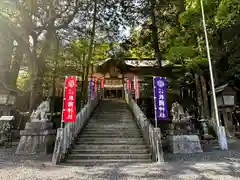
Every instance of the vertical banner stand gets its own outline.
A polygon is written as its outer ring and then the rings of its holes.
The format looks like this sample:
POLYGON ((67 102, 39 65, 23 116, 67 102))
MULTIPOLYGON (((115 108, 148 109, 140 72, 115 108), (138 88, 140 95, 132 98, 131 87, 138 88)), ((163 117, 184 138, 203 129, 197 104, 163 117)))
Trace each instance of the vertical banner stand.
POLYGON ((162 162, 160 160, 159 143, 158 138, 156 136, 156 131, 158 127, 157 124, 158 126, 157 121, 157 117, 156 110, 157 106, 156 108, 156 102, 155 87, 156 89, 154 81, 155 77, 154 75, 153 79, 153 83, 154 95, 154 102, 155 116, 155 128, 153 133, 155 134, 154 138, 156 138, 157 153, 157 163, 158 163, 162 162))
POLYGON ((65 76, 64 84, 63 98, 63 105, 62 109, 61 122, 61 128, 63 128, 64 124, 64 118, 63 120, 64 114, 64 110, 65 112, 64 106, 65 108, 65 103, 64 103, 66 98, 65 95, 66 90, 66 86, 65 85, 66 85, 66 81, 67 77, 65 76))

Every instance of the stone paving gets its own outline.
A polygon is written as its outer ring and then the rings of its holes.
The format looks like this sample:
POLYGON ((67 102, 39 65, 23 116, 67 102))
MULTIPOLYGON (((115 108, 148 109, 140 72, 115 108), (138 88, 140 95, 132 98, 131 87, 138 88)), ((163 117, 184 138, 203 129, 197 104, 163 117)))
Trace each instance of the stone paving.
POLYGON ((193 179, 196 180, 231 180, 240 179, 240 154, 238 150, 221 151, 217 150, 212 152, 207 152, 198 154, 186 155, 179 155, 165 154, 166 163, 160 164, 155 163, 147 164, 111 164, 95 165, 91 164, 82 166, 65 166, 61 165, 55 166, 51 165, 51 156, 40 156, 42 155, 27 157, 23 157, 14 155, 14 148, 10 149, 0 149, 0 180, 68 180, 138 180, 136 179, 145 180, 189 180, 193 179))

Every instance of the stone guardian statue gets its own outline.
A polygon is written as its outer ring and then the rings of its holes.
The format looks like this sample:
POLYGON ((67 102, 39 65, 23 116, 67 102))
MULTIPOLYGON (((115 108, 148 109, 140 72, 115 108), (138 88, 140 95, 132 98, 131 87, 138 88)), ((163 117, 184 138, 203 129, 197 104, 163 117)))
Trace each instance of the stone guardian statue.
POLYGON ((30 115, 31 122, 42 121, 48 121, 47 115, 49 114, 50 110, 50 99, 48 98, 46 98, 37 108, 36 110, 32 112, 31 117, 30 115))

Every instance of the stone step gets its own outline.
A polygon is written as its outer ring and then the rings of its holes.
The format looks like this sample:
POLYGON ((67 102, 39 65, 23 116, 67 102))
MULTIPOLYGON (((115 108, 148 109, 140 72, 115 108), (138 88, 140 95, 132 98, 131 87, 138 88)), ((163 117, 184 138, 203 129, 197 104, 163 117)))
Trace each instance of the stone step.
POLYGON ((127 121, 113 120, 108 121, 110 120, 102 121, 104 120, 100 121, 102 120, 97 120, 91 121, 91 119, 87 125, 92 125, 90 126, 99 125, 116 125, 114 124, 119 125, 128 125, 132 126, 137 124, 136 122, 131 120, 127 121))
POLYGON ((137 124, 133 123, 134 122, 128 123, 118 123, 114 122, 116 123, 92 123, 86 124, 88 125, 84 128, 88 128, 89 127, 99 129, 99 127, 106 128, 110 127, 112 128, 116 127, 114 128, 127 128, 125 127, 132 128, 137 128, 137 124))
POLYGON ((109 117, 117 119, 119 117, 129 119, 133 119, 131 112, 122 112, 118 111, 114 112, 109 112, 103 111, 105 112, 96 112, 96 114, 91 117, 95 117, 97 118, 101 117, 106 119, 110 119, 109 117))
POLYGON ((124 128, 89 128, 85 127, 83 130, 83 132, 121 132, 119 133, 123 132, 121 133, 126 132, 126 133, 128 132, 137 133, 141 131, 136 127, 137 128, 126 128, 128 127, 124 128))
POLYGON ((84 140, 80 141, 77 141, 76 144, 90 144, 101 145, 101 144, 108 145, 112 145, 110 144, 115 145, 113 144, 117 145, 115 144, 122 145, 144 145, 145 143, 142 139, 141 141, 131 140, 127 140, 129 139, 124 140, 114 141, 110 139, 109 140, 93 141, 90 140, 86 141, 87 140, 83 141, 84 140))
POLYGON ((104 149, 98 148, 100 149, 73 149, 71 153, 72 154, 82 154, 86 153, 97 154, 107 153, 112 154, 145 154, 149 153, 149 149, 148 148, 138 149, 121 149, 123 150, 115 149, 104 149))
POLYGON ((130 111, 126 110, 119 110, 109 111, 102 109, 103 110, 95 113, 97 114, 93 114, 97 117, 98 116, 106 117, 106 118, 110 116, 113 117, 117 117, 121 116, 132 117, 131 115, 132 115, 130 111))
POLYGON ((125 138, 130 137, 143 137, 141 133, 139 132, 134 133, 132 132, 123 132, 125 131, 120 132, 118 131, 114 132, 110 131, 112 132, 105 131, 103 132, 93 131, 91 132, 85 132, 80 135, 80 138, 85 136, 86 138, 86 136, 91 137, 127 137, 125 138))
POLYGON ((94 124, 86 124, 88 125, 84 128, 100 129, 98 128, 111 128, 115 129, 119 128, 120 129, 126 128, 133 129, 131 128, 135 129, 138 128, 137 124, 130 123, 128 124, 123 123, 121 124, 117 124, 115 125, 114 123, 110 124, 104 124, 96 123, 94 124))
POLYGON ((103 113, 101 114, 106 116, 108 112, 109 113, 112 115, 114 113, 129 114, 130 114, 130 113, 129 109, 128 109, 124 107, 103 107, 102 109, 98 109, 100 110, 98 111, 103 113))
POLYGON ((102 118, 91 119, 89 122, 90 123, 94 122, 95 123, 108 123, 106 124, 111 123, 131 123, 135 124, 135 120, 131 119, 124 119, 124 118, 122 119, 121 120, 119 116, 118 119, 112 118, 104 118, 106 119, 102 118))
POLYGON ((74 147, 74 150, 82 150, 86 149, 99 150, 99 149, 103 150, 107 150, 111 151, 118 150, 120 151, 125 150, 136 150, 149 148, 145 145, 147 144, 133 144, 135 145, 127 144, 129 145, 123 144, 99 144, 101 145, 93 144, 81 144, 77 145, 77 143, 74 147))
POLYGON ((130 113, 122 112, 124 113, 120 112, 115 112, 111 113, 104 111, 106 112, 96 112, 96 114, 95 114, 90 118, 95 119, 111 119, 109 120, 114 119, 119 119, 117 120, 123 119, 124 121, 124 119, 128 120, 133 119, 133 117, 131 113, 129 112, 130 113))
POLYGON ((80 139, 83 138, 99 138, 97 137, 102 138, 108 137, 111 138, 143 138, 143 137, 139 132, 138 134, 132 133, 127 133, 129 134, 125 133, 126 134, 118 133, 99 133, 95 132, 97 133, 90 133, 86 134, 86 133, 80 135, 79 137, 80 139))
POLYGON ((116 125, 114 124, 118 125, 122 125, 120 126, 124 125, 128 125, 133 126, 135 125, 136 127, 137 123, 133 121, 104 121, 106 122, 102 121, 93 121, 89 120, 91 121, 87 124, 87 126, 102 125, 116 125))
POLYGON ((134 128, 132 129, 137 128, 137 125, 132 123, 124 123, 120 124, 108 123, 110 124, 102 123, 96 123, 94 124, 86 124, 88 125, 84 128, 93 128, 97 129, 102 128, 114 128, 114 129, 118 128, 122 129, 120 128, 130 128, 128 129, 134 128))
POLYGON ((76 142, 80 142, 78 143, 85 142, 97 142, 95 141, 100 142, 98 141, 103 142, 114 141, 116 143, 121 142, 125 142, 127 141, 132 142, 136 142, 143 141, 145 140, 141 137, 133 138, 123 138, 117 137, 113 138, 109 137, 104 138, 100 137, 96 137, 90 138, 92 137, 88 137, 86 138, 77 138, 76 142))
POLYGON ((102 124, 98 123, 96 124, 89 124, 84 128, 92 128, 96 129, 103 128, 115 128, 113 129, 121 128, 119 129, 124 128, 129 128, 129 129, 133 128, 137 128, 137 125, 132 123, 126 124, 104 124, 106 123, 102 124))
POLYGON ((82 132, 82 134, 141 134, 140 130, 136 129, 84 129, 82 132))
POLYGON ((106 134, 104 133, 100 134, 102 133, 89 134, 83 133, 85 134, 80 135, 79 139, 84 138, 103 138, 107 137, 112 138, 118 138, 116 137, 123 138, 133 138, 142 137, 142 135, 140 133, 136 134, 123 134, 125 133, 119 134, 121 133, 117 134, 106 134))
POLYGON ((150 153, 146 154, 148 153, 144 154, 70 154, 68 157, 68 159, 78 159, 76 158, 83 159, 117 159, 115 160, 122 159, 149 159, 151 158, 151 154, 150 153))
POLYGON ((107 115, 105 112, 118 112, 123 113, 124 112, 128 113, 129 111, 129 109, 123 106, 119 106, 112 105, 108 106, 104 106, 106 107, 102 106, 103 107, 99 108, 100 112, 104 112, 105 113, 102 115, 107 115))
POLYGON ((92 165, 99 164, 112 164, 119 163, 123 164, 134 163, 140 164, 138 163, 150 163, 148 164, 152 163, 152 160, 150 159, 120 159, 116 160, 110 159, 94 159, 96 160, 88 159, 68 159, 67 161, 62 164, 65 165, 69 165, 73 166, 73 165, 77 166, 84 165, 89 165, 87 164, 91 165, 94 164, 92 165))
POLYGON ((103 114, 106 115, 107 115, 106 112, 113 113, 113 112, 122 113, 129 113, 129 109, 125 108, 127 107, 122 106, 118 107, 119 106, 110 105, 112 106, 107 106, 103 107, 100 109, 99 110, 105 113, 103 114))
POLYGON ((94 113, 92 117, 99 117, 103 116, 101 117, 106 117, 106 118, 110 116, 113 117, 118 117, 122 116, 125 117, 132 118, 132 114, 131 111, 127 110, 123 110, 123 111, 121 110, 109 111, 102 109, 102 111, 97 111, 94 113))
POLYGON ((105 133, 103 132, 109 132, 107 133, 111 132, 115 133, 116 132, 122 133, 124 132, 128 133, 127 132, 137 133, 141 131, 136 127, 137 128, 126 128, 128 127, 124 128, 109 128, 111 127, 107 128, 101 128, 103 127, 95 128, 86 128, 88 127, 84 128, 83 132, 101 132, 105 133))

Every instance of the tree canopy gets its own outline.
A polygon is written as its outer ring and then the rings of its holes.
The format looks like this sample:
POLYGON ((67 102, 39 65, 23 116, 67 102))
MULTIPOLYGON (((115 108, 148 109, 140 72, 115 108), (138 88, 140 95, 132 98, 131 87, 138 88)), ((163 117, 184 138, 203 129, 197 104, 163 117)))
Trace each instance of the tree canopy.
MULTIPOLYGON (((159 63, 159 68, 162 68, 162 60, 167 60, 174 64, 180 64, 187 71, 202 74, 208 74, 208 67, 200 3, 200 0, 176 0, 172 1, 140 0, 129 1, 125 0, 96 0, 92 1, 82 0, 60 0, 56 1, 36 0, 6 0, 0 2, 1 9, 0 16, 0 46, 1 58, 0 62, 1 74, 0 78, 2 82, 12 87, 17 87, 31 94, 30 107, 34 107, 37 101, 36 97, 42 94, 43 90, 51 88, 52 84, 69 74, 81 76, 85 80, 89 70, 96 61, 121 54, 126 57, 142 58, 155 57, 159 63)), ((240 2, 236 0, 203 0, 210 46, 211 56, 213 61, 214 73, 217 85, 228 80, 236 84, 240 81, 239 45, 240 31, 240 2)), ((186 75, 178 74, 184 77, 186 75)))

